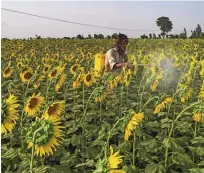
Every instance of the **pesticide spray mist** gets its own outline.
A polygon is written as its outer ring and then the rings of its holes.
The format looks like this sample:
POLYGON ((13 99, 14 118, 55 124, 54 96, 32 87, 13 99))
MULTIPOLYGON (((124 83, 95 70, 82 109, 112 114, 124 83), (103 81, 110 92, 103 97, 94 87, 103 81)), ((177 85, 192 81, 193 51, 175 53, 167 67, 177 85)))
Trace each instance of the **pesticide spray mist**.
POLYGON ((173 88, 172 89, 177 87, 179 80, 181 74, 180 74, 179 70, 174 67, 173 64, 173 59, 171 58, 167 58, 165 59, 164 59, 160 61, 160 65, 163 70, 163 77, 162 82, 161 84, 163 88, 169 89, 173 88))

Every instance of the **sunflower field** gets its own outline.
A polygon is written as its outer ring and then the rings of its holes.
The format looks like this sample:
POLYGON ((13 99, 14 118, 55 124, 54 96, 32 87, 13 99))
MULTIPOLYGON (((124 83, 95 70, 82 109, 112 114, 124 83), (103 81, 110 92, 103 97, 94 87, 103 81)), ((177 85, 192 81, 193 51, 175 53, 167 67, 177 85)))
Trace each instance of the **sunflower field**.
POLYGON ((1 77, 1 160, 1 172, 10 173, 125 173, 204 173, 204 167, 204 40, 198 39, 157 39, 153 40, 130 39, 127 49, 128 61, 132 63, 131 68, 124 68, 118 71, 101 75, 94 71, 95 58, 106 52, 113 44, 115 40, 107 39, 87 39, 83 40, 77 39, 52 39, 34 39, 24 40, 20 39, 2 40, 1 77))

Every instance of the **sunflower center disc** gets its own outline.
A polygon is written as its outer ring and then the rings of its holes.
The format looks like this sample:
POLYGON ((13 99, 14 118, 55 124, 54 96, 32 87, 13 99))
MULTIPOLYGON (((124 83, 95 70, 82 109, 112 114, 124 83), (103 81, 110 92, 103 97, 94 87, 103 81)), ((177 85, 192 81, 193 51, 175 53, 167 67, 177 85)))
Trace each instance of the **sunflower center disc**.
POLYGON ((29 107, 30 108, 32 109, 33 108, 37 105, 38 99, 36 98, 32 98, 30 102, 29 107))
POLYGON ((49 106, 48 113, 50 115, 51 115, 56 111, 57 105, 52 105, 54 106, 49 106))
POLYGON ((89 82, 91 79, 91 75, 88 75, 86 78, 87 81, 89 82))
POLYGON ((28 73, 25 73, 24 77, 26 78, 24 79, 29 79, 33 76, 32 75, 30 72, 26 72, 28 73))
POLYGON ((51 74, 51 75, 53 78, 56 74, 57 73, 56 68, 51 74))

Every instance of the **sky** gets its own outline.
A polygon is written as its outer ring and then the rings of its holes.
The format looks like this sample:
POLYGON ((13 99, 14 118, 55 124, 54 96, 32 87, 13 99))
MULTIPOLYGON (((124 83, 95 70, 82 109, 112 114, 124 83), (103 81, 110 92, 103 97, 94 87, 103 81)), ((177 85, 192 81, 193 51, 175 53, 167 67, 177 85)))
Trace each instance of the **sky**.
POLYGON ((139 37, 143 34, 155 33, 160 34, 159 28, 156 24, 157 18, 164 16, 169 17, 173 24, 172 34, 181 33, 186 27, 188 36, 191 30, 195 30, 197 24, 200 24, 204 32, 204 1, 173 1, 169 2, 165 1, 120 1, 49 1, 5 1, 1 1, 1 8, 5 8, 22 12, 28 13, 75 22, 107 27, 129 29, 141 31, 121 31, 90 27, 65 23, 19 14, 1 10, 1 38, 25 38, 34 37, 38 35, 42 37, 50 37, 54 38, 71 37, 81 34, 86 37, 90 34, 92 35, 101 33, 105 36, 120 32, 125 34, 129 37, 139 37))

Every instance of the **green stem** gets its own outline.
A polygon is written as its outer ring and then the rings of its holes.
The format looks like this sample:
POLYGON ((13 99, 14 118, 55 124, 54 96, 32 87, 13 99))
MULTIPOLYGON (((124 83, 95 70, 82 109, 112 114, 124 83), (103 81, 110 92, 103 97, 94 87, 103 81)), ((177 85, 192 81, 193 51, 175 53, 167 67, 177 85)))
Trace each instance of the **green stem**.
POLYGON ((21 131, 20 129, 21 137, 21 145, 24 150, 23 137, 23 126, 24 112, 26 101, 26 97, 28 89, 29 83, 28 83, 26 87, 25 93, 23 97, 23 108, 20 119, 20 125, 21 131))
MULTIPOLYGON (((85 145, 85 139, 86 141, 85 136, 85 87, 83 82, 82 92, 83 90, 82 96, 83 94, 82 98, 83 96, 83 110, 82 125, 82 149, 84 149, 85 145)), ((82 156, 82 161, 84 164, 84 156, 82 156)))
POLYGON ((49 81, 49 83, 47 87, 46 95, 45 99, 47 100, 49 90, 51 82, 52 81, 48 79, 49 81))
MULTIPOLYGON (((92 97, 94 93, 97 89, 96 87, 92 92, 88 99, 88 100, 85 107, 84 106, 84 111, 82 121, 82 137, 83 141, 82 144, 82 148, 84 149, 86 145, 85 130, 85 118, 87 109, 89 102, 92 97)), ((83 88, 83 94, 84 92, 84 86, 83 88)), ((84 158, 82 158, 82 159, 84 163, 84 158)), ((83 100, 84 100, 84 96, 83 95, 83 100)), ((85 103, 84 101, 82 102, 85 103)))
POLYGON ((166 148, 165 153, 165 167, 167 167, 168 157, 168 148, 166 148))
POLYGON ((201 102, 198 102, 194 103, 189 106, 180 112, 179 114, 173 122, 171 128, 170 132, 169 133, 169 139, 171 137, 173 130, 174 125, 178 119, 182 116, 184 112, 188 110, 190 108, 200 103, 201 102))
POLYGON ((83 116, 85 117, 88 105, 90 101, 90 100, 92 97, 94 93, 97 89, 96 87, 92 92, 88 99, 87 103, 86 103, 84 111, 84 115, 83 116))
POLYGON ((135 160, 136 146, 136 135, 134 131, 134 135, 132 136, 134 136, 133 143, 133 165, 135 165, 135 160))
POLYGON ((1 87, 2 89, 4 85, 8 84, 13 80, 9 80, 5 82, 1 85, 1 87))
POLYGON ((67 89, 69 87, 70 83, 69 81, 68 86, 67 84, 65 88, 64 92, 65 90, 64 96, 64 100, 66 100, 67 96, 67 92, 68 94, 67 89))
POLYGON ((106 140, 105 147, 106 145, 105 149, 104 153, 105 151, 105 157, 107 155, 106 152, 108 151, 109 143, 109 142, 111 135, 112 132, 120 121, 124 119, 125 119, 125 117, 121 117, 123 118, 118 119, 115 124, 114 124, 112 128, 108 133, 107 142, 106 140))
POLYGON ((196 138, 197 134, 197 122, 195 122, 194 134, 194 138, 196 138))
POLYGON ((83 113, 85 110, 85 87, 83 82, 83 113))
POLYGON ((41 158, 41 164, 43 167, 44 163, 44 158, 41 158))
POLYGON ((43 127, 41 127, 35 131, 33 135, 32 143, 33 143, 32 147, 32 151, 30 165, 30 169, 31 173, 33 173, 33 165, 34 155, 35 145, 35 141, 37 133, 41 130, 42 130, 43 127))
POLYGON ((102 120, 102 102, 100 100, 100 123, 102 120))
POLYGON ((126 102, 128 105, 128 87, 127 85, 126 94, 126 102))
POLYGON ((138 107, 136 108, 136 112, 140 109, 141 109, 143 94, 145 89, 147 84, 148 84, 149 80, 149 79, 146 81, 144 86, 145 87, 141 87, 143 82, 143 80, 144 80, 147 73, 146 71, 145 74, 144 74, 140 83, 139 89, 138 92, 138 96, 139 98, 140 91, 141 89, 142 88, 142 93, 140 97, 138 107))
MULTIPOLYGON (((173 132, 174 125, 178 119, 182 116, 185 111, 186 111, 190 108, 200 103, 201 102, 197 102, 195 103, 194 103, 189 106, 180 112, 179 114, 173 122, 171 126, 170 132, 169 133, 168 138, 171 138, 171 136, 173 132)), ((168 146, 165 151, 165 167, 167 167, 168 157, 168 146)))
POLYGON ((123 96, 123 91, 124 87, 122 84, 121 91, 120 95, 121 93, 120 98, 120 103, 121 101, 120 106, 120 117, 122 117, 122 108, 123 100, 122 102, 123 96))
MULTIPOLYGON (((196 138, 197 134, 197 122, 195 122, 194 133, 194 138, 196 138)), ((193 151, 192 150, 193 159, 193 163, 195 160, 195 156, 193 151)))
MULTIPOLYGON (((176 91, 172 98, 172 100, 174 100, 174 99, 179 92, 183 90, 184 89, 178 89, 178 87, 177 85, 176 91)), ((168 115, 167 116, 169 119, 169 114, 171 106, 173 103, 173 101, 171 102, 170 103, 168 106, 168 111, 167 109, 168 115)), ((167 133, 169 132, 169 128, 168 126, 167 133)), ((174 116, 173 119, 175 118, 174 116)), ((173 115, 175 115, 174 113, 173 115)), ((174 108, 175 108, 175 107, 174 106, 174 108)))
POLYGON ((160 97, 157 96, 155 96, 153 97, 146 102, 140 110, 139 112, 143 112, 142 111, 148 103, 155 99, 156 97, 158 99, 160 97))

